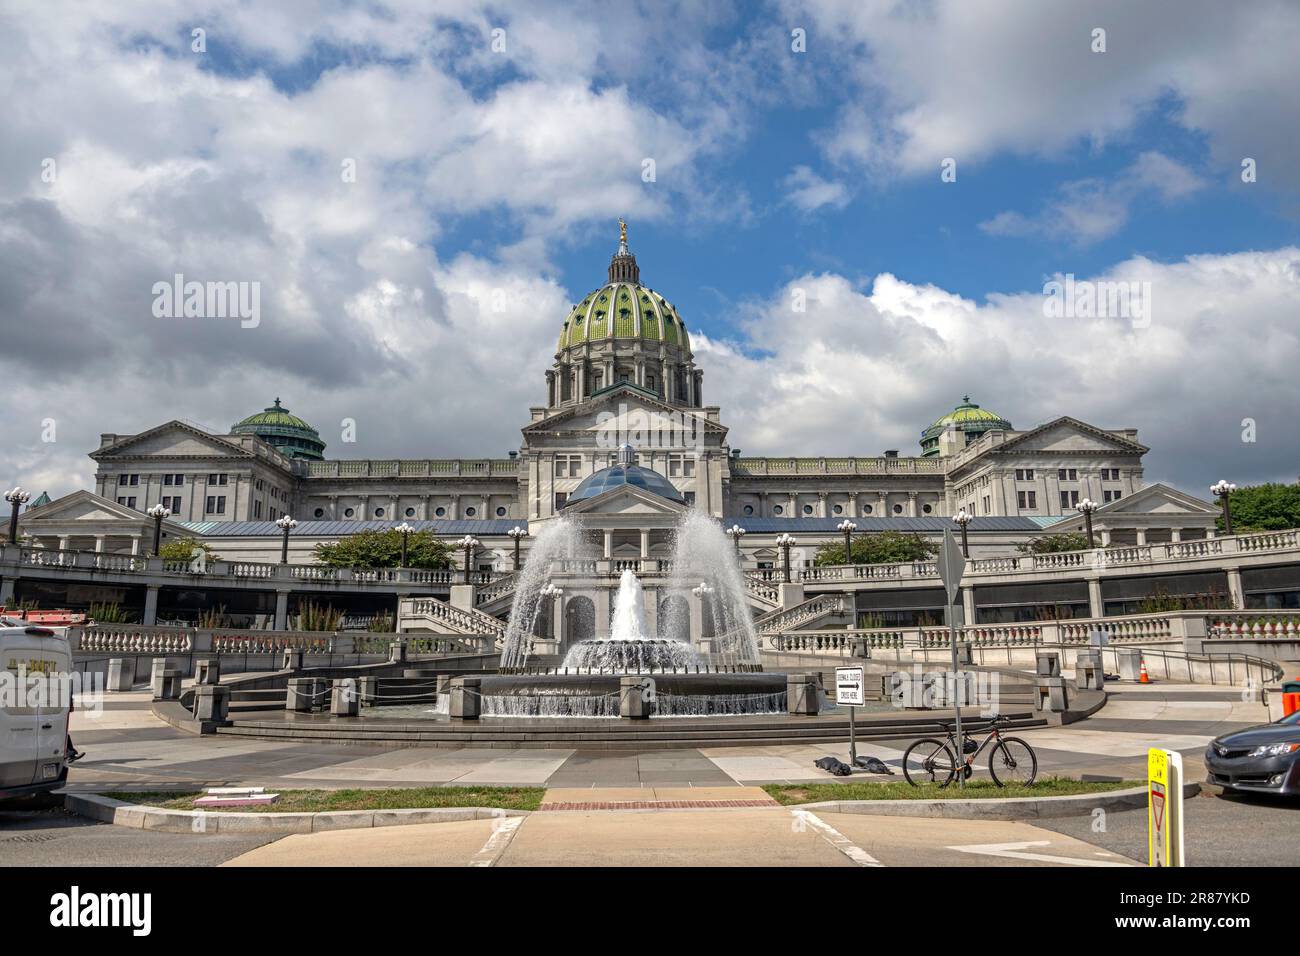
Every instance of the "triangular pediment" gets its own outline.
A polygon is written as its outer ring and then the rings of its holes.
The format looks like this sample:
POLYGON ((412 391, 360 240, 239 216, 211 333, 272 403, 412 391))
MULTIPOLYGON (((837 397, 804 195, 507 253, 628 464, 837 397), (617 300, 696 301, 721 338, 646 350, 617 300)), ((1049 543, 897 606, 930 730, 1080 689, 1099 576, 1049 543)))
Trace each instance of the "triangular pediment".
POLYGON ((1105 452, 1129 454, 1144 454, 1150 449, 1119 434, 1101 429, 1066 415, 1010 439, 998 447, 998 452, 1014 451, 1018 453, 1070 453, 1105 452))
POLYGON ((1131 495, 1109 503, 1098 509, 1097 514, 1115 515, 1122 514, 1194 514, 1217 515, 1219 510, 1214 505, 1161 483, 1148 486, 1131 495))
POLYGON ((585 431, 616 436, 615 444, 627 441, 638 448, 667 442, 655 436, 668 432, 700 433, 718 437, 726 435, 726 427, 709 420, 703 413, 670 405, 651 396, 641 389, 626 383, 620 383, 585 402, 562 409, 521 429, 526 437, 560 430, 568 432, 585 431), (638 435, 645 435, 644 440, 637 440, 638 435))
MULTIPOLYGON (((38 507, 23 512, 20 517, 21 524, 25 526, 34 523, 51 526, 78 523, 126 522, 138 525, 152 525, 152 520, 146 514, 83 490, 68 494, 38 507)), ((184 529, 177 524, 174 528, 174 533, 183 533, 184 529)), ((164 522, 164 528, 172 527, 172 521, 164 522)))
POLYGON ((181 421, 172 421, 132 436, 127 436, 108 446, 98 449, 89 456, 96 460, 144 456, 163 458, 218 457, 247 458, 252 456, 248 450, 181 421))
POLYGON ((677 516, 686 512, 689 507, 632 485, 621 485, 594 497, 581 500, 566 508, 564 514, 609 515, 650 515, 677 516))

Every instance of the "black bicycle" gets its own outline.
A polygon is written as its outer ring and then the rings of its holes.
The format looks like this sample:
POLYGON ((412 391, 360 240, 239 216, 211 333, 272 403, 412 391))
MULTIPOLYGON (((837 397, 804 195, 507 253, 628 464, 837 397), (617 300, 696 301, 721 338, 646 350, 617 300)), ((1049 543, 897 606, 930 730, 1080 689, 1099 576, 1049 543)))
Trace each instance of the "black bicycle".
MULTIPOLYGON (((992 743, 988 768, 993 781, 1000 787, 1017 784, 1028 786, 1036 780, 1037 766, 1036 754, 1027 742, 1019 738, 1001 735, 1000 728, 1010 722, 1008 718, 995 714, 986 720, 990 732, 978 745, 969 732, 963 730, 961 773, 964 779, 970 779, 976 758, 992 743)), ((913 743, 904 754, 903 771, 908 782, 915 786, 925 783, 947 787, 959 772, 956 756, 958 749, 955 733, 955 721, 942 721, 947 739, 924 738, 913 743)))

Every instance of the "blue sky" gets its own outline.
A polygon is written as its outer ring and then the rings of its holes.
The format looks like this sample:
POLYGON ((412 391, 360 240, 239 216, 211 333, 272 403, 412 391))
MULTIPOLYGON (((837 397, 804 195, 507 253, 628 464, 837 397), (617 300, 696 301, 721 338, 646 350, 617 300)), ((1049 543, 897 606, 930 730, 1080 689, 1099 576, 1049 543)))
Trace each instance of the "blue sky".
POLYGON ((1137 427, 1151 448, 1147 477, 1197 490, 1214 479, 1295 480, 1297 337, 1293 329, 1300 288, 1297 230, 1300 8, 1283 0, 1070 3, 1065 0, 833 0, 711 4, 414 2, 246 4, 158 0, 70 16, 61 3, 15 3, 0 14, 0 78, 8 107, 0 116, 0 301, 15 344, 0 360, 14 373, 42 369, 41 383, 17 388, 2 434, 32 486, 84 487, 101 431, 132 432, 176 416, 224 427, 278 396, 318 426, 337 457, 497 456, 516 446, 567 306, 602 281, 623 215, 645 280, 677 304, 692 331, 708 395, 746 453, 829 454, 914 450, 918 431, 968 392, 1023 428, 1065 413, 1104 427, 1137 427), (152 283, 175 275, 261 283, 260 325, 160 320, 147 312, 152 283), (1060 274, 1150 284, 1152 321, 1138 326, 1104 317, 1054 321, 1043 313, 1043 283, 1060 274), (356 444, 340 444, 344 418, 358 422, 356 444), (1242 158, 1257 162, 1258 182, 1241 182, 1242 158), (940 181, 943 159, 956 159, 956 182, 940 181), (58 423, 58 441, 40 441, 46 420, 58 423), (790 311, 795 291, 808 294, 807 311, 790 311), (656 161, 656 181, 642 181, 645 159, 656 161))

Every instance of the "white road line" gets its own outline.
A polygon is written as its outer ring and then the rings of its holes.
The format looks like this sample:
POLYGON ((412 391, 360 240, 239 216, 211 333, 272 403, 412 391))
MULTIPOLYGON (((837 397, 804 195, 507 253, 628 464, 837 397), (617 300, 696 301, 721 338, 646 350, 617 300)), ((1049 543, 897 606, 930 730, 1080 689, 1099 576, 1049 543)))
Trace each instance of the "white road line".
POLYGON ((467 865, 473 867, 492 867, 508 847, 516 832, 526 818, 522 816, 496 818, 493 822, 492 832, 488 840, 467 865))
POLYGON ((1031 847, 1044 847, 1052 845, 1049 840, 997 844, 954 846, 947 846, 948 849, 976 855, 984 855, 1036 862, 1048 862, 1077 866, 1130 867, 1131 863, 1068 857, 1037 853, 1023 852, 1031 847))
POLYGON ((849 839, 811 812, 804 810, 795 809, 791 811, 795 818, 813 827, 824 840, 859 866, 882 867, 881 863, 861 848, 852 843, 849 839))

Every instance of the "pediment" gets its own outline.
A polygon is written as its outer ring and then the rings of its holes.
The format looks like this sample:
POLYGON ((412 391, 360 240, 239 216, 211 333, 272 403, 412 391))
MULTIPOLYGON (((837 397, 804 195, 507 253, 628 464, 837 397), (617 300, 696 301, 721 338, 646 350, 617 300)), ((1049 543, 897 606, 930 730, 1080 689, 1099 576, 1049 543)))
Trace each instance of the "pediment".
POLYGON ((217 457, 248 458, 251 454, 243 448, 182 422, 172 421, 133 436, 129 436, 91 454, 92 458, 98 460, 111 459, 117 457, 135 457, 144 456, 166 458, 217 457))
POLYGON ((116 503, 87 491, 77 491, 22 513, 21 520, 24 524, 35 521, 46 522, 61 522, 78 521, 93 522, 114 521, 149 522, 148 517, 141 512, 116 503))
POLYGON ((1156 483, 1140 490, 1132 495, 1104 505, 1097 513, 1110 515, 1129 514, 1194 514, 1217 515, 1219 510, 1214 505, 1161 483, 1156 483))
POLYGON ((675 407, 652 398, 641 390, 624 383, 584 403, 563 409, 521 429, 526 436, 543 436, 548 432, 562 430, 567 432, 582 431, 611 436, 612 447, 625 441, 636 447, 663 446, 668 442, 659 435, 684 432, 723 436, 728 431, 725 427, 692 410, 675 407))
POLYGON ((622 485, 594 497, 577 502, 565 509, 565 514, 607 515, 611 516, 630 515, 659 515, 673 517, 686 513, 688 507, 632 485, 622 485))
POLYGON ((1143 454, 1149 449, 1127 438, 1069 417, 1062 417, 1004 442, 998 449, 1001 453, 1013 449, 1018 453, 1108 453, 1143 454))

